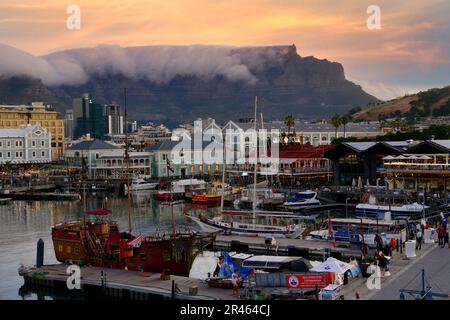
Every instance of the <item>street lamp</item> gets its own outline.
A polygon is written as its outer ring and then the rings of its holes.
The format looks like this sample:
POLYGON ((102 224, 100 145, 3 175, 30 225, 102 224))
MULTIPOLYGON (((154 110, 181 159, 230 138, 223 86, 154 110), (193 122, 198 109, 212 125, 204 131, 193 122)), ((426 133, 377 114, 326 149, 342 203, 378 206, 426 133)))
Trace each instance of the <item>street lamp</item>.
MULTIPOLYGON (((350 200, 350 199, 348 196, 345 201, 345 206, 346 220, 347 218, 348 220, 348 200, 350 200)), ((349 244, 351 239, 350 235, 349 226, 349 221, 347 220, 347 233, 349 238, 349 244)))

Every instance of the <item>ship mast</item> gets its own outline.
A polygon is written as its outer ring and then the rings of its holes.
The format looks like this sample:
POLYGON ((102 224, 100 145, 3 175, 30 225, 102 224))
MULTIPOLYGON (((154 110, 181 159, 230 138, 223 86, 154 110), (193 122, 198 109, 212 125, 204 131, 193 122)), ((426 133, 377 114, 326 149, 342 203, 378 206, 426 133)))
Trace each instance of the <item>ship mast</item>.
POLYGON ((125 160, 126 166, 127 186, 128 208, 128 222, 129 232, 131 235, 132 229, 131 208, 131 197, 130 182, 129 163, 128 140, 128 135, 127 114, 127 88, 124 88, 124 106, 125 112, 124 110, 125 136, 125 160))
POLYGON ((254 180, 253 191, 253 223, 255 228, 256 220, 256 194, 257 174, 258 153, 257 147, 258 145, 257 124, 257 110, 258 100, 257 96, 255 96, 254 115, 254 128, 256 137, 255 154, 254 180))

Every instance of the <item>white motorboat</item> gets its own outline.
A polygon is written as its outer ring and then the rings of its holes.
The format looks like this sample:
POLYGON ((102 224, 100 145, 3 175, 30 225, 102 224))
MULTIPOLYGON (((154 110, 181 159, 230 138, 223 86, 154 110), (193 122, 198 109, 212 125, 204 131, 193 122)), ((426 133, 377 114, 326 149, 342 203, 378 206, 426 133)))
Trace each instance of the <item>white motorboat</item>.
POLYGON ((317 197, 317 193, 313 191, 301 191, 303 192, 298 192, 290 196, 287 201, 283 203, 283 206, 288 209, 295 210, 301 209, 306 207, 319 206, 321 205, 320 201, 315 197, 317 197))
POLYGON ((375 217, 389 213, 394 217, 408 217, 414 215, 423 214, 424 211, 430 207, 416 202, 408 204, 398 204, 378 203, 376 197, 372 195, 370 195, 367 203, 359 203, 356 207, 355 211, 357 216, 370 217, 375 217))
MULTIPOLYGON (((132 191, 151 190, 155 189, 158 184, 157 182, 148 182, 145 180, 141 178, 136 178, 138 179, 133 179, 131 184, 130 187, 130 191, 132 191)), ((126 195, 128 191, 128 187, 126 183, 125 185, 125 193, 126 195)))

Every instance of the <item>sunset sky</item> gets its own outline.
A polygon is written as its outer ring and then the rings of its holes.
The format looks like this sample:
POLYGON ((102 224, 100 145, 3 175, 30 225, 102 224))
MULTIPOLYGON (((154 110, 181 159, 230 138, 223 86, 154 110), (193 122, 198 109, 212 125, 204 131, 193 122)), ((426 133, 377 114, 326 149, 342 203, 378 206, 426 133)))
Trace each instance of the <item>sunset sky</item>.
POLYGON ((313 56, 343 63, 347 78, 361 85, 364 89, 382 99, 391 98, 422 89, 450 85, 450 0, 369 0, 332 0, 167 0, 120 0, 74 0, 68 1, 0 0, 0 42, 35 55, 42 55, 63 49, 110 44, 125 46, 165 44, 177 45, 198 44, 211 44, 241 46, 295 44, 301 56, 313 56), (66 8, 73 3, 81 8, 81 30, 67 30, 66 25, 66 8), (371 3, 381 7, 381 30, 368 30, 366 26, 367 14, 366 9, 371 3))

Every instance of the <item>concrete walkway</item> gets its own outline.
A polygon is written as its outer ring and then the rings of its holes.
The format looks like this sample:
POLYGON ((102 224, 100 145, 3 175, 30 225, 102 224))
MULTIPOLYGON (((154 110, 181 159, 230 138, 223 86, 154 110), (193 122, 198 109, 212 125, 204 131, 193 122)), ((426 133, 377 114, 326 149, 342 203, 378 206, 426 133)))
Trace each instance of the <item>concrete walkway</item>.
MULTIPOLYGON (((408 259, 407 260, 404 253, 394 252, 392 258, 390 268, 390 276, 381 278, 381 289, 369 289, 366 282, 374 282, 370 279, 361 277, 355 279, 351 279, 349 284, 344 287, 341 292, 346 300, 356 300, 356 293, 360 294, 358 299, 367 300, 373 299, 378 300, 395 300, 399 299, 399 289, 405 289, 405 287, 418 273, 422 268, 429 269, 429 277, 434 278, 435 272, 431 271, 437 257, 445 253, 445 259, 441 259, 440 263, 448 266, 450 263, 450 248, 439 248, 437 244, 423 244, 421 250, 416 250, 416 257, 408 259)), ((445 277, 441 279, 442 287, 447 287, 450 291, 450 267, 447 267, 448 277, 444 279, 445 277)), ((413 283, 406 289, 419 289, 419 283, 413 283)), ((437 267, 438 273, 441 268, 438 265, 437 267)))

